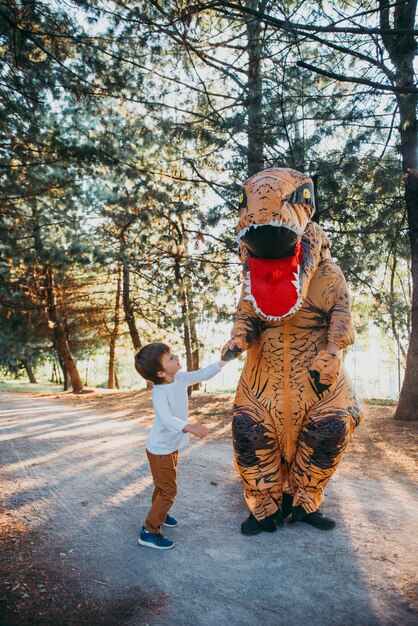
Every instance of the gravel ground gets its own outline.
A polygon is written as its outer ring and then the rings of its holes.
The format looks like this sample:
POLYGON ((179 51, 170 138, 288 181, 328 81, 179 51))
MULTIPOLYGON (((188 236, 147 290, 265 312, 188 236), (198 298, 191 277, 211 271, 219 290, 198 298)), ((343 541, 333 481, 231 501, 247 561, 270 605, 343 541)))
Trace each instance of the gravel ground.
MULTIPOLYGON (((371 427, 364 425, 357 430, 354 454, 348 454, 328 488, 324 511, 337 520, 337 529, 323 533, 304 524, 288 525, 274 533, 245 538, 238 530, 247 513, 242 494, 242 488, 232 464, 233 452, 228 438, 212 436, 208 441, 195 441, 181 453, 178 477, 180 490, 173 509, 180 526, 165 533, 177 542, 173 550, 160 552, 137 545, 137 533, 147 511, 152 487, 143 444, 149 427, 149 416, 141 416, 141 407, 133 420, 121 401, 98 407, 71 404, 2 392, 0 414, 1 469, 8 522, 20 524, 35 536, 43 537, 41 553, 69 570, 79 586, 80 602, 85 599, 116 604, 134 590, 149 600, 150 612, 139 600, 135 609, 119 617, 114 613, 105 624, 204 625, 254 626, 259 624, 324 626, 418 624, 416 570, 418 493, 413 477, 410 454, 397 454, 392 442, 376 441, 371 427)), ((21 593, 16 615, 26 605, 21 593)), ((8 603, 21 592, 8 590, 8 603)), ((47 624, 47 617, 40 617, 32 623, 47 624)), ((34 555, 41 549, 32 540, 34 555)), ((410 440, 409 433, 403 430, 403 437, 410 440)))

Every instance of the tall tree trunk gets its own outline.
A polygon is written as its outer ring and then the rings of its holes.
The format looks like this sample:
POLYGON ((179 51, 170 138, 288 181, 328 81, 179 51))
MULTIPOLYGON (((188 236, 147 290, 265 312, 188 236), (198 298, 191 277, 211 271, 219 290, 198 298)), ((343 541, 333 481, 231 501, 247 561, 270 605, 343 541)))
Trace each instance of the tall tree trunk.
POLYGON ((29 382, 33 384, 37 384, 37 382, 31 365, 30 361, 28 357, 25 357, 25 358, 22 362, 24 366, 29 379, 29 382))
MULTIPOLYGON (((193 365, 192 348, 189 317, 188 302, 182 273, 180 265, 180 255, 178 254, 175 259, 174 268, 175 280, 179 291, 183 325, 183 338, 186 354, 186 366, 187 370, 193 370, 193 365)), ((188 387, 188 394, 190 397, 192 388, 188 387)))
MULTIPOLYGON (((185 228, 181 217, 179 217, 178 223, 172 222, 178 234, 177 247, 177 253, 174 264, 175 281, 178 287, 182 314, 183 326, 183 336, 186 354, 186 358, 187 370, 191 371, 199 369, 199 349, 195 317, 193 311, 191 293, 187 272, 187 266, 184 274, 181 267, 182 255, 187 255, 188 245, 188 234, 185 228)), ((190 396, 193 390, 198 390, 200 387, 200 382, 188 388, 188 395, 190 396)))
MULTIPOLYGON (((196 325, 194 315, 191 315, 189 324, 190 328, 191 350, 192 370, 198 370, 200 366, 199 349, 199 345, 198 341, 196 325)), ((202 386, 198 383, 193 386, 193 390, 198 390, 202 386)), ((190 296, 189 299, 189 314, 190 312, 190 296)))
POLYGON ((67 337, 64 320, 62 315, 61 308, 57 301, 54 273, 51 266, 47 266, 45 272, 47 286, 46 290, 47 298, 47 313, 49 322, 53 327, 54 337, 56 346, 70 380, 72 388, 74 393, 80 393, 83 389, 83 385, 75 362, 72 356, 67 337))
POLYGON ((49 326, 53 328, 54 343, 57 351, 64 376, 64 390, 68 390, 68 376, 70 380, 72 387, 74 393, 80 393, 84 388, 69 346, 65 323, 60 306, 57 301, 57 297, 54 274, 52 267, 46 262, 48 256, 45 252, 42 239, 38 216, 37 208, 35 205, 31 207, 35 225, 33 233, 35 249, 38 258, 41 262, 46 283, 46 314, 49 326))
POLYGON ((63 360, 59 352, 57 346, 56 348, 57 350, 59 363, 62 375, 62 382, 61 379, 61 375, 60 378, 60 382, 63 386, 63 390, 66 391, 69 389, 70 385, 69 377, 68 374, 67 369, 63 360))
POLYGON ((142 345, 136 325, 133 305, 131 299, 130 276, 130 269, 129 260, 126 254, 126 245, 125 233, 123 232, 120 239, 120 247, 122 268, 123 280, 122 282, 123 286, 123 305, 126 323, 127 323, 132 341, 135 351, 138 351, 142 345))
MULTIPOLYGON (((247 132, 248 142, 248 176, 251 176, 263 169, 263 148, 264 140, 262 106, 262 86, 261 63, 262 52, 261 21, 250 15, 246 17, 248 66, 247 73, 247 112, 248 128, 247 132)), ((259 2, 259 0, 246 0, 246 5, 248 9, 264 12, 265 7, 265 1, 259 2)))
POLYGON ((110 336, 109 359, 108 382, 108 389, 114 389, 115 385, 116 370, 115 369, 115 360, 116 344, 120 323, 120 312, 121 290, 121 264, 119 263, 118 269, 116 295, 115 301, 114 320, 113 329, 110 336))
POLYGON ((55 361, 53 361, 52 366, 51 377, 50 382, 54 384, 56 384, 58 381, 58 377, 56 369, 56 365, 55 361))
POLYGON ((406 176, 406 190, 405 194, 408 214, 409 232, 411 249, 412 269, 412 318, 411 331, 406 362, 405 374, 397 408, 395 414, 395 419, 409 421, 418 420, 418 170, 413 171, 409 171, 406 176))
MULTIPOLYGON (((142 347, 142 343, 140 339, 136 324, 133 305, 131 300, 130 281, 130 271, 129 260, 126 255, 126 248, 125 229, 121 234, 121 244, 122 280, 122 295, 124 314, 134 348, 136 352, 142 347)), ((150 381, 146 381, 146 388, 150 391, 152 388, 152 384, 150 381)), ((117 388, 119 388, 119 383, 117 382, 117 388)))
POLYGON ((115 389, 115 355, 116 337, 112 334, 110 338, 109 353, 108 377, 108 389, 115 389))
MULTIPOLYGON (((412 317, 411 332, 406 363, 405 377, 394 419, 409 421, 418 420, 418 254, 418 167, 417 112, 417 94, 414 90, 415 84, 414 68, 415 42, 413 31, 414 28, 417 0, 407 0, 394 5, 393 14, 393 33, 381 35, 384 45, 388 52, 396 74, 396 86, 410 89, 412 93, 397 93, 400 121, 399 129, 401 142, 400 149, 404 174, 405 196, 411 252, 412 294, 412 317)), ((381 29, 386 32, 390 30, 390 0, 379 0, 381 29)))
MULTIPOLYGON (((56 384, 63 385, 64 385, 65 380, 65 376, 64 367, 62 361, 57 351, 57 355, 58 362, 54 361, 54 363, 53 368, 54 366, 53 374, 55 371, 55 380, 56 384)), ((54 349, 57 350, 56 346, 54 341, 54 349)))

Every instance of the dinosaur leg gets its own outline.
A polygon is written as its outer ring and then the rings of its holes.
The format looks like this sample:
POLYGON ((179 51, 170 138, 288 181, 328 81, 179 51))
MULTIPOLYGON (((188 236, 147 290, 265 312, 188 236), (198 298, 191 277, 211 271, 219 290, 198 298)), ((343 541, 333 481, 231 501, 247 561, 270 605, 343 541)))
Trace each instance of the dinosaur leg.
POLYGON ((342 377, 332 391, 312 408, 305 418, 301 429, 295 458, 292 464, 289 477, 294 495, 293 502, 293 507, 303 507, 304 513, 312 513, 316 511, 323 500, 323 492, 326 485, 339 465, 348 443, 355 428, 362 418, 358 404, 346 378, 342 377))
POLYGON ((282 495, 283 479, 277 435, 271 416, 265 408, 254 399, 254 403, 248 401, 248 396, 246 405, 235 406, 233 415, 232 428, 235 459, 235 466, 243 481, 244 487, 244 496, 248 507, 256 520, 261 521, 277 513, 281 503, 282 495))

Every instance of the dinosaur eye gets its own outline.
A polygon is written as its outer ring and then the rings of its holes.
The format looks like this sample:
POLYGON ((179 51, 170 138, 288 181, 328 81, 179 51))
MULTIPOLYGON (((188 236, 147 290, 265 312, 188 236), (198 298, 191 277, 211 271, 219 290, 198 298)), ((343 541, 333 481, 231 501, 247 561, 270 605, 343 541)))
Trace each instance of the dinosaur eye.
POLYGON ((247 200, 245 191, 243 190, 239 200, 239 210, 240 210, 247 206, 247 200))
POLYGON ((285 198, 286 201, 292 204, 299 204, 308 205, 314 208, 314 191, 312 183, 305 183, 299 187, 285 198))

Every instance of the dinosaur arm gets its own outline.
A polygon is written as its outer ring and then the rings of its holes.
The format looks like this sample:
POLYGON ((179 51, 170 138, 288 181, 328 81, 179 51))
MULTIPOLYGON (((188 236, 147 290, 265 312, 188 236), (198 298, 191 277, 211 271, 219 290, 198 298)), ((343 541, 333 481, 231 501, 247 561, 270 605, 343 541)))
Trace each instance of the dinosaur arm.
MULTIPOLYGON (((351 312, 351 299, 348 287, 343 274, 339 267, 334 263, 330 262, 331 270, 329 278, 329 282, 326 292, 326 306, 329 316, 329 324, 327 337, 329 346, 332 348, 333 344, 340 350, 345 348, 353 343, 355 336, 351 312)), ((334 352, 331 348, 330 352, 334 352)))
POLYGON ((245 300, 245 286, 243 285, 241 295, 238 303, 236 317, 231 333, 231 338, 223 348, 221 352, 221 358, 224 360, 231 360, 235 358, 240 354, 249 348, 259 335, 259 328, 260 320, 256 315, 253 307, 250 301, 245 300))
POLYGON ((332 260, 328 260, 320 267, 321 277, 321 285, 324 309, 328 316, 328 326, 327 339, 328 343, 325 350, 321 350, 315 357, 310 367, 309 372, 319 397, 338 379, 341 369, 341 356, 338 352, 354 342, 354 330, 352 322, 349 291, 343 274, 338 266, 332 260))

